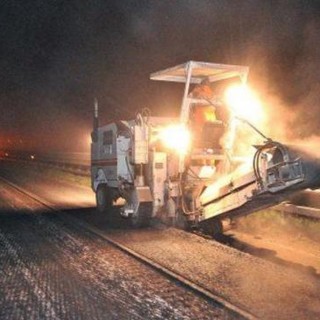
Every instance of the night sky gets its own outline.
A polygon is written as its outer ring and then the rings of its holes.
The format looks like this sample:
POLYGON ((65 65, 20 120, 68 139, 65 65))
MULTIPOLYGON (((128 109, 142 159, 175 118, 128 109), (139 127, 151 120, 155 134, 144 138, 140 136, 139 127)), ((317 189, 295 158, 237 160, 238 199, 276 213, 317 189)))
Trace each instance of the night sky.
POLYGON ((320 123, 320 2, 288 0, 278 1, 236 0, 222 1, 206 0, 113 1, 91 0, 48 1, 40 0, 2 1, 1 2, 0 19, 0 148, 13 148, 58 151, 86 151, 89 147, 88 135, 91 129, 93 100, 98 97, 101 117, 105 121, 115 118, 126 118, 145 106, 150 108, 155 115, 178 115, 182 91, 180 85, 149 81, 149 73, 191 60, 250 65, 250 84, 260 91, 268 105, 268 110, 273 124, 277 123, 284 128, 294 128, 289 134, 295 138, 319 134, 320 123), (279 116, 287 114, 284 121, 279 116))

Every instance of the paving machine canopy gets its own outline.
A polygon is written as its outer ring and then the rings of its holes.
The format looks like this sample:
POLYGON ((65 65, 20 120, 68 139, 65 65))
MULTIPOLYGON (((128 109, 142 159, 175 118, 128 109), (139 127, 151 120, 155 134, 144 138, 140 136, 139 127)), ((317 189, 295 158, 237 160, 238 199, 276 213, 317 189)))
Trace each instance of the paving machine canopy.
POLYGON ((178 65, 174 67, 165 69, 151 74, 150 77, 151 80, 155 80, 177 82, 186 83, 188 82, 192 84, 200 84, 204 80, 209 80, 209 82, 213 82, 231 78, 238 77, 244 82, 246 82, 249 70, 248 66, 232 65, 211 63, 203 62, 190 61, 183 64, 178 65))

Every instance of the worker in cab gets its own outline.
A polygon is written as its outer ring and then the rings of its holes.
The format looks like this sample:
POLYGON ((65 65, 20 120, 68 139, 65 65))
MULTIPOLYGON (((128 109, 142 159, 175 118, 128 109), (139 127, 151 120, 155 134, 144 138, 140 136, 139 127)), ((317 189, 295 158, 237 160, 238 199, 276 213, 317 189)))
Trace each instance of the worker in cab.
POLYGON ((209 81, 205 79, 191 91, 191 97, 194 99, 199 99, 199 102, 195 102, 192 106, 190 114, 190 126, 193 133, 193 145, 195 148, 219 150, 223 148, 221 143, 222 138, 225 133, 229 117, 226 107, 222 105, 216 106, 211 103, 211 100, 214 99, 214 91, 209 81))

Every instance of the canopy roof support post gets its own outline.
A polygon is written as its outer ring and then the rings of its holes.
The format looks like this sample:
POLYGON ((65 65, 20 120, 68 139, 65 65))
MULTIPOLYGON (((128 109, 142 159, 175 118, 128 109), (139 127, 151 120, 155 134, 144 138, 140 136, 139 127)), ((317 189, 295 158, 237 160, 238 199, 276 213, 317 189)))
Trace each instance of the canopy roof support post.
MULTIPOLYGON (((190 83, 191 79, 192 71, 192 61, 191 61, 187 64, 186 69, 186 81, 184 93, 182 102, 181 107, 180 117, 180 121, 182 125, 186 125, 187 124, 189 120, 190 104, 188 99, 190 83)), ((185 154, 180 153, 179 156, 179 173, 183 173, 185 169, 185 154)))
POLYGON ((192 62, 189 62, 186 67, 186 81, 184 93, 182 102, 181 106, 180 117, 180 121, 182 124, 186 124, 188 122, 189 118, 189 104, 188 97, 190 84, 192 72, 192 62))

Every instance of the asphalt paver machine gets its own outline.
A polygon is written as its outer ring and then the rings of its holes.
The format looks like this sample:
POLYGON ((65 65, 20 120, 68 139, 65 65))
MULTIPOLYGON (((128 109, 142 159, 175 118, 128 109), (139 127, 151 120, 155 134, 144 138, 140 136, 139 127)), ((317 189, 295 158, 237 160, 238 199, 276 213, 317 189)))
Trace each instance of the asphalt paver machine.
POLYGON ((249 68, 245 66, 229 65, 190 61, 183 64, 151 74, 150 78, 154 80, 184 83, 184 90, 179 118, 152 117, 145 109, 132 120, 119 120, 102 126, 98 125, 98 110, 95 106, 94 128, 92 134, 91 157, 92 165, 91 169, 92 187, 96 194, 97 206, 101 212, 110 212, 110 208, 121 198, 123 204, 120 210, 122 216, 131 220, 133 226, 146 226, 155 215, 177 223, 183 222, 185 226, 201 227, 211 234, 221 231, 221 220, 248 214, 274 205, 287 199, 292 193, 308 188, 317 188, 320 184, 320 163, 318 159, 306 152, 269 139, 245 118, 240 116, 234 107, 247 108, 244 94, 236 94, 245 90, 249 68), (229 92, 229 101, 215 87, 235 80, 239 89, 229 92), (260 143, 253 145, 247 134, 241 139, 241 131, 244 126, 253 134, 260 137, 260 143), (247 145, 247 149, 243 146, 241 157, 236 153, 240 145, 247 145))

